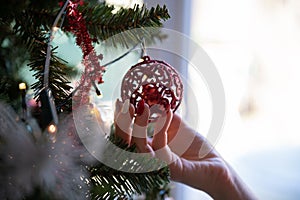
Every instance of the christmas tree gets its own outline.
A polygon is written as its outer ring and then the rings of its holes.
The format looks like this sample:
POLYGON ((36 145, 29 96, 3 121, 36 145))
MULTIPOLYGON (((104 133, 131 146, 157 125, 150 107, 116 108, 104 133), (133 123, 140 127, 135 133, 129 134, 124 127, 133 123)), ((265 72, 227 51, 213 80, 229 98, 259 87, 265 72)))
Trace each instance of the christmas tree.
MULTIPOLYGON (((89 103, 89 93, 92 88, 99 96, 101 92, 97 86, 103 84, 103 79, 107 66, 127 55, 127 53, 106 64, 100 62, 107 55, 95 52, 95 44, 100 44, 116 34, 123 33, 129 30, 133 31, 119 37, 106 45, 126 47, 129 51, 133 49, 129 44, 139 44, 145 41, 151 42, 155 38, 163 38, 160 34, 146 27, 161 27, 163 21, 170 17, 165 6, 159 6, 149 9, 144 6, 137 5, 133 8, 122 8, 116 11, 114 7, 103 2, 78 0, 70 1, 48 1, 26 0, 18 1, 14 0, 1 2, 0 22, 1 26, 0 37, 1 48, 0 57, 0 103, 1 114, 0 121, 1 126, 0 137, 0 166, 1 172, 0 199, 130 199, 137 195, 145 195, 147 199, 163 198, 168 192, 168 167, 154 159, 145 157, 133 162, 127 157, 121 153, 117 156, 123 160, 122 169, 114 169, 94 159, 84 148, 76 134, 76 129, 71 115, 80 105, 89 103), (74 73, 74 68, 66 61, 57 55, 60 46, 53 46, 53 39, 56 31, 62 31, 66 36, 73 38, 82 51, 82 65, 84 69, 79 82, 75 87, 70 84, 70 79, 74 73), (35 83, 28 87, 33 90, 36 104, 31 111, 32 118, 27 118, 28 106, 24 76, 20 72, 27 65, 34 73, 35 83), (163 166, 143 173, 137 173, 145 162, 148 166, 163 166), (132 172, 126 172, 124 168, 130 168, 132 172), (139 29, 139 34, 134 34, 135 29, 139 29)), ((112 134, 107 139, 126 151, 136 152, 134 145, 129 147, 121 140, 112 134)), ((106 152, 110 153, 113 149, 105 148, 106 152)), ((113 125, 110 133, 114 132, 113 125)))

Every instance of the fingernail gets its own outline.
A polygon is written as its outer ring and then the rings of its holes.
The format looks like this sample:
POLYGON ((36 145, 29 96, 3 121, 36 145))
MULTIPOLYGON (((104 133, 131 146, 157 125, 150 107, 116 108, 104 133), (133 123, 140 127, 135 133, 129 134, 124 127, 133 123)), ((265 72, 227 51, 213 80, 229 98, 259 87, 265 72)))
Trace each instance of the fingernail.
POLYGON ((121 102, 118 97, 117 100, 115 102, 115 106, 119 106, 121 102))
POLYGON ((123 105, 121 113, 122 112, 124 114, 128 112, 130 103, 129 100, 130 99, 126 99, 123 105))
POLYGON ((137 112, 136 112, 138 116, 142 115, 143 111, 144 113, 145 103, 143 99, 139 101, 137 107, 137 112))
POLYGON ((115 102, 115 110, 118 112, 121 110, 122 106, 121 102, 118 98, 115 102))

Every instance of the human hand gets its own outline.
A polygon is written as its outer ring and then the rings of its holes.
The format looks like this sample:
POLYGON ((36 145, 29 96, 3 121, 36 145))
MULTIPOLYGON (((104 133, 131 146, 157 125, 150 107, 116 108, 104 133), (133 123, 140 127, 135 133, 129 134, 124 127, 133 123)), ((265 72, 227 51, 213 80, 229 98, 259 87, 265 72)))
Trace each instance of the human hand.
POLYGON ((135 144, 139 152, 144 153, 150 153, 154 156, 168 163, 170 170, 172 180, 183 183, 190 186, 204 191, 215 199, 255 199, 247 187, 240 179, 233 169, 227 164, 205 138, 187 125, 178 115, 174 114, 170 111, 156 121, 155 125, 153 138, 151 141, 147 136, 147 132, 148 120, 150 112, 148 104, 144 104, 144 111, 139 115, 133 117, 135 112, 134 107, 128 100, 123 103, 119 101, 116 102, 115 121, 116 130, 115 134, 123 139, 130 145, 135 144))

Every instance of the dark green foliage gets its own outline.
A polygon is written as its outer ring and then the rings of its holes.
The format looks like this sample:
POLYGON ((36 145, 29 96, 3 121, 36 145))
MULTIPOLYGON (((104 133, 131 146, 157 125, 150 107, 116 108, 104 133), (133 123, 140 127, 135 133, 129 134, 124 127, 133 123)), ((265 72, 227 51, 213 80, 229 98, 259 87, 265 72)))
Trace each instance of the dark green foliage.
POLYGON ((10 32, 9 25, 5 22, 1 23, 0 19, 0 25, 1 29, 0 34, 0 76, 1 76, 0 81, 0 100, 4 101, 9 104, 13 106, 17 110, 19 108, 18 104, 20 104, 20 92, 18 86, 19 82, 25 82, 20 76, 18 72, 24 65, 29 56, 24 47, 18 47, 20 40, 16 37, 10 32))
MULTIPOLYGON (((49 0, 45 1, 35 0, 6 0, 0 2, 0 73, 1 77, 0 82, 0 100, 4 100, 8 102, 16 108, 21 105, 18 97, 20 97, 18 86, 19 82, 25 82, 20 78, 19 71, 24 68, 27 63, 34 74, 36 81, 32 86, 35 92, 36 99, 39 99, 39 94, 43 86, 43 75, 46 56, 47 44, 49 40, 49 31, 60 9, 59 4, 60 0, 49 0)), ((147 29, 143 29, 143 27, 162 27, 162 20, 166 20, 170 17, 165 6, 158 6, 149 10, 144 7, 136 7, 132 9, 121 9, 115 14, 112 13, 113 7, 108 6, 104 3, 100 3, 96 0, 91 1, 86 1, 85 4, 79 7, 86 21, 88 30, 92 38, 100 42, 118 33, 136 28, 141 28, 142 32, 138 34, 133 31, 122 35, 123 38, 119 41, 113 40, 111 45, 119 44, 123 45, 140 43, 142 37, 147 40, 148 38, 159 37, 157 32, 152 32, 147 29)), ((150 199, 157 197, 157 194, 161 192, 162 197, 167 190, 165 187, 169 180, 169 174, 168 167, 154 159, 146 157, 134 162, 134 166, 138 168, 146 166, 152 168, 162 164, 164 167, 145 173, 128 173, 112 169, 100 163, 97 165, 88 167, 91 173, 91 179, 95 186, 92 192, 94 199, 112 199, 115 197, 126 199, 130 199, 133 194, 147 194, 150 199)), ((49 78, 49 85, 55 100, 55 104, 59 105, 67 98, 71 91, 68 78, 69 72, 68 64, 66 62, 55 55, 55 48, 53 48, 51 54, 49 78)), ((65 31, 68 24, 67 18, 63 16, 58 25, 65 31)), ((43 197, 43 191, 37 190, 32 199, 43 197)), ((72 98, 69 100, 62 109, 70 111, 72 98)), ((127 149, 123 146, 128 151, 134 151, 134 147, 127 149)), ((124 158, 124 162, 129 160, 131 158, 124 158)), ((123 145, 116 140, 116 144, 123 145)), ((123 167, 130 167, 127 164, 123 167)))
POLYGON ((109 155, 113 154, 113 156, 108 156, 109 159, 113 159, 117 157, 119 163, 122 159, 122 167, 117 170, 100 163, 96 166, 89 167, 89 171, 91 172, 91 180, 94 186, 91 192, 92 192, 93 199, 131 199, 133 194, 145 194, 148 199, 156 199, 160 197, 164 197, 168 195, 169 169, 165 163, 155 158, 146 156, 142 156, 138 158, 128 158, 124 152, 117 150, 120 148, 127 151, 136 152, 136 148, 134 145, 130 147, 119 138, 113 136, 114 129, 111 134, 110 141, 115 144, 118 148, 112 149, 107 149, 109 155), (147 171, 142 173, 141 171, 147 171))
MULTIPOLYGON (((166 167, 159 170, 146 173, 126 173, 111 169, 103 169, 108 167, 104 165, 98 166, 92 169, 93 176, 92 180, 94 185, 92 192, 93 199, 131 199, 134 194, 148 194, 148 199, 156 199, 158 194, 162 191, 160 188, 164 188, 165 184, 168 183, 168 168, 166 167)), ((162 195, 166 196, 167 194, 162 195)))
POLYGON ((138 34, 131 29, 138 28, 149 27, 153 27, 153 28, 162 26, 162 21, 170 18, 166 6, 161 7, 158 4, 156 8, 147 9, 145 6, 139 7, 138 5, 133 8, 126 9, 122 7, 117 13, 113 14, 112 12, 114 8, 112 6, 108 6, 104 4, 99 4, 99 5, 91 7, 88 5, 80 7, 81 11, 84 15, 86 20, 88 29, 90 34, 99 41, 105 40, 112 36, 117 34, 128 30, 132 30, 132 32, 128 32, 121 37, 119 41, 113 41, 119 43, 120 43, 126 46, 128 44, 136 44, 142 39, 138 37, 141 35, 146 38, 151 38, 153 37, 152 33, 147 30, 138 30, 138 34))
POLYGON ((49 31, 52 24, 55 18, 56 12, 47 10, 36 10, 29 8, 31 9, 25 10, 17 15, 15 15, 15 23, 13 27, 13 30, 17 37, 19 37, 22 41, 23 45, 27 48, 29 52, 31 52, 35 51, 34 46, 35 48, 38 43, 47 43, 48 39, 45 34, 49 34, 49 31))
MULTIPOLYGON (((46 50, 45 46, 49 39, 49 31, 56 16, 60 9, 58 1, 54 1, 50 5, 32 0, 26 1, 21 5, 23 9, 19 8, 14 12, 10 13, 7 18, 0 18, 0 23, 5 24, 7 28, 6 32, 19 42, 14 45, 27 50, 27 59, 30 57, 30 69, 36 72, 35 76, 38 81, 31 87, 35 90, 35 94, 37 98, 42 85, 43 80, 42 76, 46 50)), ((144 27, 159 27, 162 25, 161 21, 169 18, 168 12, 165 6, 162 7, 158 6, 149 10, 144 6, 141 8, 137 6, 133 9, 120 9, 116 14, 112 14, 113 6, 108 6, 104 3, 87 2, 79 8, 86 20, 88 30, 92 37, 98 40, 98 42, 123 31, 144 27)), ((66 79, 67 71, 67 63, 56 57, 52 57, 50 64, 50 69, 51 77, 49 77, 52 92, 56 102, 58 106, 69 93, 70 88, 66 79)), ((140 36, 148 38, 157 36, 157 32, 153 33, 148 29, 141 33, 127 32, 122 37, 122 41, 117 41, 113 40, 114 44, 119 43, 124 45, 131 44, 135 44, 141 41, 140 36)), ((63 31, 68 25, 67 20, 59 22, 63 31)), ((71 108, 71 101, 68 101, 67 108, 71 108)), ((15 56, 23 58, 20 54, 15 56)), ((6 35, 1 35, 5 39, 6 35)), ((9 68, 14 68, 14 65, 9 68)), ((10 6, 8 9, 12 9, 10 6)))
MULTIPOLYGON (((55 55, 54 48, 51 53, 50 67, 49 74, 49 88, 51 89, 54 100, 56 105, 60 105, 68 96, 72 87, 68 85, 70 83, 66 77, 66 72, 68 68, 66 65, 66 62, 56 56, 55 55)), ((31 62, 28 64, 33 72, 34 70, 36 74, 32 75, 38 80, 32 86, 35 92, 35 97, 39 102, 39 95, 44 86, 43 87, 44 76, 43 76, 47 45, 46 44, 42 45, 39 45, 38 51, 34 51, 31 57, 31 62)), ((64 104, 68 107, 61 108, 64 110, 71 110, 71 101, 69 104, 64 104)))
MULTIPOLYGON (((44 44, 45 44, 45 34, 50 23, 45 23, 53 20, 49 13, 53 12, 53 17, 55 17, 54 11, 51 9, 47 9, 39 10, 42 4, 46 6, 44 1, 36 4, 32 1, 26 0, 20 1, 16 1, 1 1, 1 7, 0 22, 1 31, 0 36, 1 49, 0 50, 0 70, 1 76, 0 93, 0 99, 6 101, 17 109, 20 107, 19 97, 20 97, 19 91, 17 86, 20 82, 24 82, 20 75, 20 70, 24 68, 26 64, 34 53, 43 50, 38 48, 44 44)), ((29 90, 29 85, 26 86, 29 90)))
POLYGON ((2 76, 0 80, 0 101, 6 102, 6 103, 11 105, 16 110, 20 108, 21 100, 21 93, 19 90, 19 83, 24 81, 21 81, 23 80, 14 77, 8 76, 2 76))

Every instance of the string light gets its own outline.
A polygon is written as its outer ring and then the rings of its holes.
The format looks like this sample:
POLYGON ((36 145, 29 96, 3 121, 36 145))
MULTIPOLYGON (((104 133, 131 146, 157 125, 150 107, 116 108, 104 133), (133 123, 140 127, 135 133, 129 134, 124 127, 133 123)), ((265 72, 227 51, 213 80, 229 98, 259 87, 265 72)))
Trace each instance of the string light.
MULTIPOLYGON (((42 116, 43 120, 42 121, 44 128, 48 125, 49 122, 52 122, 56 124, 58 123, 58 119, 55 105, 51 91, 49 87, 49 71, 51 55, 51 51, 52 47, 51 43, 54 38, 54 33, 60 29, 57 26, 58 23, 62 15, 63 15, 70 0, 67 0, 60 11, 55 20, 50 31, 50 38, 47 46, 46 61, 45 59, 44 73, 43 77, 44 79, 43 84, 44 88, 43 89, 40 93, 40 97, 42 105, 42 116)), ((50 124, 47 129, 49 133, 54 133, 57 131, 57 127, 53 124, 50 124)))
POLYGON ((21 101, 23 115, 22 120, 25 121, 26 121, 27 115, 26 117, 27 112, 26 97, 26 83, 22 82, 23 83, 19 83, 19 88, 21 92, 22 102, 21 101))
POLYGON ((55 26, 52 27, 52 32, 57 32, 59 29, 59 27, 55 26))
POLYGON ((47 129, 50 134, 55 134, 57 130, 57 129, 56 125, 52 124, 50 124, 47 129))
POLYGON ((92 84, 98 97, 102 97, 102 93, 98 88, 94 81, 92 81, 92 84))
POLYGON ((26 83, 22 82, 23 83, 19 83, 19 89, 22 90, 26 90, 26 83))
POLYGON ((54 32, 58 30, 57 25, 59 21, 59 20, 65 11, 66 8, 69 2, 69 0, 67 0, 57 16, 54 22, 50 31, 50 39, 47 46, 47 50, 45 63, 44 70, 44 81, 43 85, 46 89, 48 87, 49 81, 49 70, 51 55, 51 43, 53 39, 53 32, 54 32))

